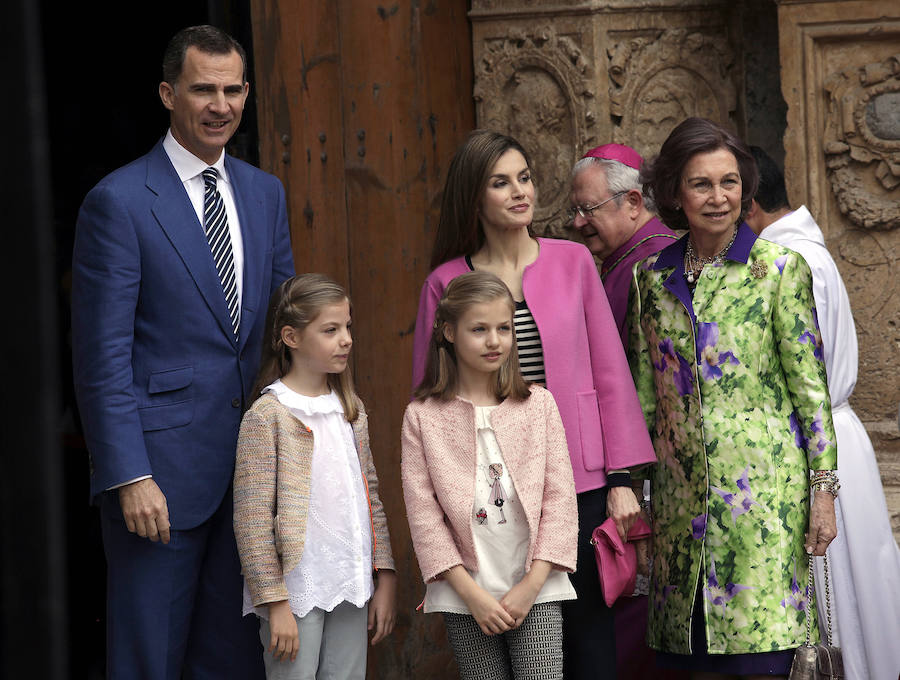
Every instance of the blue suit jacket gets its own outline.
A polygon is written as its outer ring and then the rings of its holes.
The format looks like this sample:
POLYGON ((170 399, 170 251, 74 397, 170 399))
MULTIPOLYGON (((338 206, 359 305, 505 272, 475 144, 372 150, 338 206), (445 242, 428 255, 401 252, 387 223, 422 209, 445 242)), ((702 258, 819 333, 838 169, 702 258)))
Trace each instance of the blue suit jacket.
POLYGON ((160 142, 146 155, 105 177, 87 196, 79 213, 73 258, 72 309, 74 373, 76 392, 91 460, 91 493, 95 497, 109 487, 150 474, 166 496, 173 529, 189 529, 206 520, 221 502, 233 475, 236 441, 244 404, 257 372, 267 303, 275 288, 294 273, 283 189, 279 179, 226 155, 226 168, 233 185, 244 249, 244 262, 240 341, 235 343, 221 286, 206 237, 183 186, 160 142))

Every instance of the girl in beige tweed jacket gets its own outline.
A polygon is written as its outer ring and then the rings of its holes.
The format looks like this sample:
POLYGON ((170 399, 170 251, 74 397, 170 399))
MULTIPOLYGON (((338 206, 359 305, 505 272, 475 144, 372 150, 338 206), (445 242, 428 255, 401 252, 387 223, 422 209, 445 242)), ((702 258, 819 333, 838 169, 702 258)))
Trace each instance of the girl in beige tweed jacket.
POLYGON ((441 612, 463 678, 494 678, 499 666, 507 666, 508 676, 520 680, 562 678, 562 622, 560 601, 576 597, 567 575, 576 564, 577 507, 573 477, 562 421, 551 393, 536 385, 528 386, 521 377, 513 332, 514 301, 504 283, 491 273, 477 271, 460 275, 449 284, 437 308, 425 375, 405 413, 402 430, 402 481, 411 536, 426 588, 425 612, 441 612))
POLYGON ((355 392, 346 366, 351 345, 349 300, 343 288, 323 275, 307 274, 288 279, 275 294, 269 314, 262 366, 254 394, 263 393, 243 417, 238 443, 234 483, 234 528, 245 580, 245 611, 259 614, 267 678, 334 677, 364 679, 366 662, 366 628, 373 630, 373 645, 391 632, 394 624, 395 576, 386 519, 378 493, 378 482, 369 444, 366 413, 355 392))

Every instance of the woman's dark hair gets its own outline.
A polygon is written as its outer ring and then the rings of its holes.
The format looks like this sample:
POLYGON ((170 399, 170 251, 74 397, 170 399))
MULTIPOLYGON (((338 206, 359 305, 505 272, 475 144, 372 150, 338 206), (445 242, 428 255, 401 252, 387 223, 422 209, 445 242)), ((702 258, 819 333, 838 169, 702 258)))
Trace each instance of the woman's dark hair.
POLYGON ((741 179, 742 191, 740 223, 749 208, 758 186, 758 173, 755 161, 747 146, 738 136, 718 123, 700 117, 690 117, 674 128, 662 145, 659 155, 641 168, 642 191, 655 201, 658 213, 663 222, 673 229, 685 229, 689 227, 684 213, 676 207, 683 176, 684 168, 694 155, 724 149, 732 153, 736 158, 741 179))
MULTIPOLYGON (((444 332, 447 326, 456 327, 460 319, 472 305, 491 302, 500 299, 507 303, 511 325, 515 311, 515 304, 508 288, 496 275, 482 271, 473 271, 459 276, 452 280, 446 289, 437 307, 427 356, 424 377, 414 392, 414 398, 422 400, 433 397, 445 400, 453 399, 458 393, 458 367, 453 344, 446 339, 444 332)), ((497 369, 494 390, 496 398, 501 401, 507 398, 524 399, 530 397, 530 389, 521 374, 514 332, 512 346, 506 361, 497 369)))
MULTIPOLYGON (((260 367, 251 397, 255 400, 266 386, 286 375, 291 370, 291 359, 290 348, 283 342, 281 330, 287 325, 301 332, 320 315, 323 307, 350 301, 345 289, 327 276, 315 272, 295 276, 282 283, 271 298, 265 324, 260 367)), ((343 372, 328 374, 327 384, 337 395, 343 408, 346 420, 353 422, 357 419, 359 412, 349 365, 343 372)))
POLYGON ((488 130, 473 130, 457 150, 450 164, 443 192, 438 227, 431 259, 432 269, 456 257, 475 254, 483 245, 486 238, 478 217, 479 204, 487 186, 491 171, 498 160, 503 154, 512 149, 521 153, 530 168, 531 164, 528 153, 514 138, 488 130))

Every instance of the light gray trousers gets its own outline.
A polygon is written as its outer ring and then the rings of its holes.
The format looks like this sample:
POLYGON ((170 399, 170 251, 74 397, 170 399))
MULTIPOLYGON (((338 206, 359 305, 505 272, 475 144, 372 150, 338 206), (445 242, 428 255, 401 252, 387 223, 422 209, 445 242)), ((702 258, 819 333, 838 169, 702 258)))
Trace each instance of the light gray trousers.
POLYGON ((348 602, 342 602, 330 612, 315 608, 302 618, 295 617, 298 626, 299 650, 295 661, 275 659, 268 649, 270 642, 270 629, 267 619, 260 619, 260 636, 264 649, 263 657, 267 680, 365 680, 368 636, 367 631, 367 607, 359 608, 348 602))

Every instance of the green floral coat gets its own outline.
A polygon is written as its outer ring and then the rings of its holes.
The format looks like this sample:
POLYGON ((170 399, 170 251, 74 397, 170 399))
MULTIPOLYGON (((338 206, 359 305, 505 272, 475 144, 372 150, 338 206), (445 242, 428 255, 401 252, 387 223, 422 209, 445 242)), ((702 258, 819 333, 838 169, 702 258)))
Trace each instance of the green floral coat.
POLYGON ((695 595, 701 593, 709 653, 754 653, 794 648, 804 640, 808 574, 804 542, 809 510, 809 469, 836 469, 836 451, 822 350, 815 313, 810 269, 798 253, 762 240, 743 224, 723 263, 704 268, 692 298, 684 277, 685 237, 634 267, 629 316, 629 361, 659 461, 651 475, 654 524, 654 559, 650 598, 649 640, 653 648, 673 653, 690 654, 690 628, 695 595))

